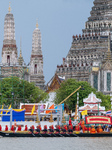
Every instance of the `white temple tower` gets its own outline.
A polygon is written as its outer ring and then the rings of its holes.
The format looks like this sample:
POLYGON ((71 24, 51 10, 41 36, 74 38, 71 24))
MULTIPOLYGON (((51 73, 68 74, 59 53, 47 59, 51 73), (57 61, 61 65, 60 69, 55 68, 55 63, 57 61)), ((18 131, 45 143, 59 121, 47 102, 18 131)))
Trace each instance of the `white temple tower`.
POLYGON ((41 88, 42 90, 44 87, 44 83, 45 83, 44 79, 43 70, 43 57, 41 47, 41 33, 38 27, 38 24, 36 24, 36 27, 33 33, 32 42, 32 50, 30 62, 30 82, 35 82, 35 85, 41 88))
POLYGON ((11 8, 9 5, 9 11, 7 15, 6 13, 4 24, 4 38, 3 42, 2 55, 2 63, 3 65, 7 65, 10 66, 12 64, 13 65, 17 64, 17 50, 15 36, 15 26, 13 14, 11 12, 11 8))

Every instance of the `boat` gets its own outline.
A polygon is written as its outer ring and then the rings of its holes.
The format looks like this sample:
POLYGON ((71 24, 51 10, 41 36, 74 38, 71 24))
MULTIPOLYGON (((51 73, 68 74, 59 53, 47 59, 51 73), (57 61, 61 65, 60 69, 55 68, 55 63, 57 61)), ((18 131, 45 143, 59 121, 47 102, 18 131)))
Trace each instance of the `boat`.
POLYGON ((112 137, 112 133, 97 133, 93 134, 89 133, 81 133, 75 134, 61 133, 56 133, 58 134, 54 133, 49 134, 47 133, 36 133, 38 134, 34 133, 28 133, 22 132, 22 131, 18 133, 17 131, 17 133, 15 132, 16 133, 10 132, 4 132, 0 131, 0 136, 5 137, 112 137))

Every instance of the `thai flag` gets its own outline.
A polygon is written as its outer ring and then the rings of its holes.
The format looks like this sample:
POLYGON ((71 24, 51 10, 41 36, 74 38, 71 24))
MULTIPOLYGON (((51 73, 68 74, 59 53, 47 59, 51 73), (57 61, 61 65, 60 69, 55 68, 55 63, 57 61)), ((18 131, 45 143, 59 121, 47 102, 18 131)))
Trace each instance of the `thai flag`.
POLYGON ((109 110, 106 112, 106 116, 110 116, 111 114, 111 110, 109 110))

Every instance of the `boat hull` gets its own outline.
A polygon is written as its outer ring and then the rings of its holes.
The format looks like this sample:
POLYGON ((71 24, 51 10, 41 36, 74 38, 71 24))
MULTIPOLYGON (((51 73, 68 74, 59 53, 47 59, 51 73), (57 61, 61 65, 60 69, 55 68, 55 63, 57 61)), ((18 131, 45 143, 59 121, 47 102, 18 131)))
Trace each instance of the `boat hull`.
POLYGON ((99 133, 101 134, 98 133, 94 134, 86 133, 72 134, 66 134, 68 133, 62 134, 53 134, 55 133, 49 134, 43 134, 37 133, 39 134, 29 133, 12 133, 0 132, 0 136, 5 137, 112 137, 112 133, 99 133))

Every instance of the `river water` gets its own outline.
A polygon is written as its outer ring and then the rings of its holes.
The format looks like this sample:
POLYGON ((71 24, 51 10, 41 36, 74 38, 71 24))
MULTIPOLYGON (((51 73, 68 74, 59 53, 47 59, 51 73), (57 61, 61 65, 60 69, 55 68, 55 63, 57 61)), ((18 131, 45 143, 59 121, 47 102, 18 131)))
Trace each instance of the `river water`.
POLYGON ((45 138, 39 137, 41 138, 36 137, 38 138, 31 137, 33 138, 9 138, 1 137, 0 140, 0 150, 111 150, 112 148, 112 138, 89 138, 73 137, 69 138, 65 137, 61 137, 45 138))

